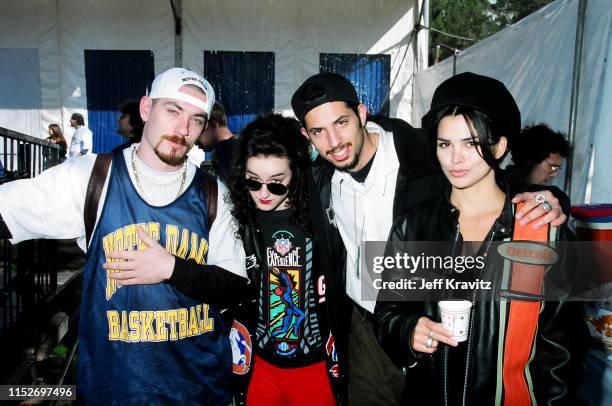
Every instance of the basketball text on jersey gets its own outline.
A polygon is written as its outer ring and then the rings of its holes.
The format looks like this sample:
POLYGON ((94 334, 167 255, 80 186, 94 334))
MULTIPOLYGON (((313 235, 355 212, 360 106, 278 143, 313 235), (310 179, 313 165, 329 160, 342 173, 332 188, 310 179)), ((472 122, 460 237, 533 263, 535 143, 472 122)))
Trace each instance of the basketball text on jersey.
POLYGON ((158 311, 124 311, 110 310, 106 312, 109 326, 109 340, 127 342, 151 342, 174 341, 202 334, 214 330, 214 320, 208 316, 209 307, 206 303, 186 308, 158 311))
MULTIPOLYGON (((112 341, 133 342, 150 342, 173 341, 202 334, 214 330, 214 320, 208 316, 209 308, 208 304, 199 304, 188 308, 154 311, 147 310, 135 311, 124 311, 111 310, 107 311, 108 329, 108 339, 112 341)), ((206 255, 209 247, 206 239, 200 237, 195 233, 185 228, 181 230, 177 225, 166 224, 165 229, 166 240, 165 247, 168 252, 181 258, 193 259, 200 264, 204 264, 206 255)), ((103 246, 105 254, 111 251, 140 251, 147 248, 138 236, 137 230, 140 226, 146 231, 149 237, 159 243, 160 239, 160 223, 154 222, 131 224, 119 228, 103 237, 103 246)), ((121 286, 116 280, 106 277, 106 298, 108 302, 121 286)), ((114 270, 107 270, 107 274, 114 272, 121 272, 114 270)), ((108 259, 109 262, 122 261, 108 259)))

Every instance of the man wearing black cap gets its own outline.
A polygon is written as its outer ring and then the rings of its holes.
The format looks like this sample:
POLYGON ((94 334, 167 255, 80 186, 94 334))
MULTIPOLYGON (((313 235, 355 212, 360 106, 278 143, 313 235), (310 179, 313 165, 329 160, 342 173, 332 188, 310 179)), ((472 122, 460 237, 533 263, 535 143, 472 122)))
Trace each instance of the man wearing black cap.
MULTIPOLYGON (((362 241, 386 241, 394 219, 408 208, 439 195, 444 191, 443 180, 430 155, 424 133, 401 120, 382 117, 368 116, 366 106, 360 102, 352 84, 343 76, 333 73, 321 73, 308 78, 295 92, 291 101, 294 112, 304 127, 302 131, 321 155, 313 164, 314 191, 311 198, 312 211, 318 210, 324 215, 315 227, 322 227, 328 239, 329 258, 333 258, 339 271, 334 275, 326 275, 326 287, 328 306, 336 313, 330 315, 339 355, 347 354, 350 367, 349 388, 349 404, 380 405, 398 404, 403 386, 403 375, 381 349, 373 333, 371 320, 377 293, 371 287, 368 273, 361 271, 362 241)), ((542 192, 553 209, 538 222, 552 222, 553 226, 563 223, 566 218, 552 192, 542 192)), ((545 213, 544 209, 535 202, 530 192, 516 197, 527 202, 525 211, 516 214, 528 222, 545 213)))

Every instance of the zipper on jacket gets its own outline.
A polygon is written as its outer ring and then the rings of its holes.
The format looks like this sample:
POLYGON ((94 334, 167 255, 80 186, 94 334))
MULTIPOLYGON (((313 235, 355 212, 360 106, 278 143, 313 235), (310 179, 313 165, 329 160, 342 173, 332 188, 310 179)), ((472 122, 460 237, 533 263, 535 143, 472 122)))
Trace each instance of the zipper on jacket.
POLYGON ((443 351, 443 383, 444 397, 443 395, 444 401, 444 406, 448 406, 448 359, 449 353, 448 355, 449 350, 447 346, 444 346, 443 351))
MULTIPOLYGON (((473 331, 475 316, 475 307, 477 290, 472 291, 472 310, 470 320, 470 327, 468 333, 468 337, 466 359, 466 364, 464 377, 464 381, 462 403, 463 406, 466 406, 467 393, 467 389, 469 378, 469 369, 471 362, 472 345, 473 331)), ((487 254, 495 235, 495 230, 496 224, 494 224, 492 230, 484 248, 478 251, 483 253, 483 257, 484 255, 486 259, 487 254)))
MULTIPOLYGON (((472 335, 475 317, 475 313, 473 310, 471 313, 469 330, 468 331, 468 337, 466 358, 466 362, 464 376, 464 380, 462 401, 462 405, 466 406, 468 380, 471 356, 471 352, 473 333, 472 335)), ((472 298, 472 309, 474 310, 475 307, 475 291, 472 298)))
MULTIPOLYGON (((448 406, 448 354, 448 347, 444 346, 443 351, 442 359, 443 365, 443 402, 445 406, 448 406)), ((451 255, 456 255, 457 251, 458 242, 462 239, 460 231, 460 226, 458 221, 458 217, 455 213, 458 211, 455 207, 451 207, 450 212, 456 215, 456 226, 454 238, 454 243, 452 249, 451 255)))

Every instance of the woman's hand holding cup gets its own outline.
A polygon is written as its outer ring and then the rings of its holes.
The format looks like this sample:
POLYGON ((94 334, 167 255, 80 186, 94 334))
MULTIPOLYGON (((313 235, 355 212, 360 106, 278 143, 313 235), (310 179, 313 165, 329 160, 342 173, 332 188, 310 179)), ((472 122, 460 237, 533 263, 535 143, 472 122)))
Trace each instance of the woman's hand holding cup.
POLYGON ((452 338, 452 333, 446 330, 441 323, 435 322, 426 317, 420 317, 413 332, 411 340, 412 350, 424 353, 432 354, 437 351, 440 342, 441 342, 454 347, 459 343, 452 338))

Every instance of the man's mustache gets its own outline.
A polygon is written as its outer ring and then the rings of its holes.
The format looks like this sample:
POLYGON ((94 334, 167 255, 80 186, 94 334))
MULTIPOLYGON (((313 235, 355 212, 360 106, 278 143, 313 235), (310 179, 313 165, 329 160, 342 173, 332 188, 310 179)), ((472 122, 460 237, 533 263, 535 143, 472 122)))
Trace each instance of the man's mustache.
POLYGON ((178 144, 185 146, 187 145, 185 138, 175 135, 163 135, 161 138, 162 140, 165 139, 178 144))

